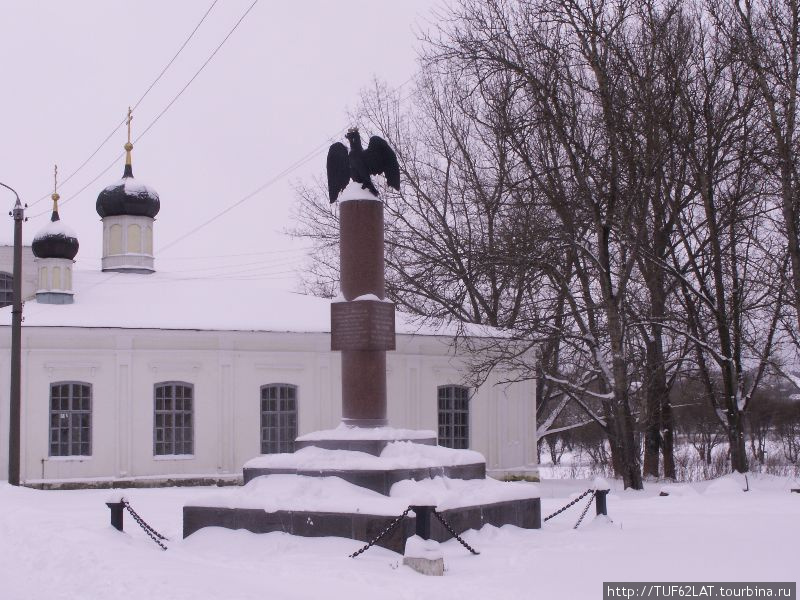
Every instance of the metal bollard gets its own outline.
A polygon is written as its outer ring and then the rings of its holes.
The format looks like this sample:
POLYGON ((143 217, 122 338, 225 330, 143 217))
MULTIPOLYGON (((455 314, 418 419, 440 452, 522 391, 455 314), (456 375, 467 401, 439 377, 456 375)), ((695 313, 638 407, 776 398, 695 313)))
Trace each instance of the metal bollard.
POLYGON ((123 516, 124 504, 122 500, 118 502, 110 502, 106 503, 110 510, 111 524, 116 530, 123 532, 123 516))
POLYGON ((595 490, 596 508, 596 515, 608 515, 607 506, 607 495, 610 490, 595 490))
POLYGON ((431 518, 435 509, 434 506, 413 506, 409 507, 413 510, 416 515, 415 524, 415 534, 426 540, 430 539, 431 533, 431 518))

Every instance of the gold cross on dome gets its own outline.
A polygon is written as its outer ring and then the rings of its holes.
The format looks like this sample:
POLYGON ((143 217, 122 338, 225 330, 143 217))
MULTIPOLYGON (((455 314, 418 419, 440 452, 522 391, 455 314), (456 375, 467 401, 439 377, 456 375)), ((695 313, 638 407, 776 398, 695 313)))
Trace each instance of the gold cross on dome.
POLYGON ((57 214, 58 208, 58 200, 61 198, 57 192, 57 165, 54 165, 54 191, 51 197, 53 201, 53 212, 57 214))
POLYGON ((128 108, 127 127, 127 131, 128 135, 127 140, 128 143, 131 143, 131 122, 133 117, 132 116, 132 111, 131 107, 128 108))

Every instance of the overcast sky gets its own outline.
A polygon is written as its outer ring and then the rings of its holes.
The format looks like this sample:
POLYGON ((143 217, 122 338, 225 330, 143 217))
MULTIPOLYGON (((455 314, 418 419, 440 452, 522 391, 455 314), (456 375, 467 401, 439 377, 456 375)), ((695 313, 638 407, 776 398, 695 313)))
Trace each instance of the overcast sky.
MULTIPOLYGON (((300 243, 288 241, 282 231, 291 226, 292 182, 324 171, 328 137, 347 126, 347 109, 356 106, 359 92, 377 77, 394 87, 404 83, 416 72, 417 33, 428 26, 436 0, 311 0, 288 2, 260 0, 195 81, 133 148, 134 177, 159 191, 162 206, 155 225, 156 269, 210 275, 234 273, 263 278, 266 286, 295 289, 294 273, 303 259, 300 243), (321 153, 197 233, 175 244, 177 239, 269 181, 325 143, 321 153), (225 257, 209 263, 207 256, 225 257)), ((81 0, 40 2, 0 0, 0 181, 15 188, 29 208, 23 236, 27 244, 50 216, 53 166, 57 162, 61 181, 74 172, 115 128, 181 46, 211 5, 213 0, 139 0, 135 1, 81 0)), ((79 238, 78 269, 99 269, 102 232, 95 205, 98 192, 121 177, 124 160, 116 160, 127 136, 122 126, 83 169, 59 187, 61 219, 75 230, 79 238)), ((197 71, 248 8, 253 0, 219 0, 182 53, 134 112, 133 139, 140 135, 197 71)), ((14 222, 2 212, 0 240, 11 240, 14 222)), ((2 189, 0 199, 10 209, 14 196, 2 189)))

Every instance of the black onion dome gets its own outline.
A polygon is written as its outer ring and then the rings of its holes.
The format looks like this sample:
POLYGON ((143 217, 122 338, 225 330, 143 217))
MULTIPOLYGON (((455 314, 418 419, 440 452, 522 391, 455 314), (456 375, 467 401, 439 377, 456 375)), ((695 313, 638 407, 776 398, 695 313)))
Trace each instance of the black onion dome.
POLYGON ((100 217, 124 215, 155 217, 160 209, 160 201, 158 193, 151 188, 135 181, 130 164, 126 164, 123 177, 120 181, 105 188, 98 196, 96 204, 96 210, 100 217))
POLYGON ((51 217, 51 222, 39 231, 36 235, 32 243, 32 250, 34 255, 39 258, 51 258, 74 259, 79 249, 79 243, 72 229, 63 224, 60 220, 57 210, 54 210, 51 217))

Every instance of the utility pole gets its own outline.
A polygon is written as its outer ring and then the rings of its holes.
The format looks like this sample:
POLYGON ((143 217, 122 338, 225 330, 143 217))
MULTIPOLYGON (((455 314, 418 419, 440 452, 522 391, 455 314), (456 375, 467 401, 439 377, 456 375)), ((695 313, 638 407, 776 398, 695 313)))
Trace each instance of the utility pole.
POLYGON ((22 304, 22 225, 24 218, 24 208, 21 203, 17 192, 7 185, 0 183, 4 187, 13 192, 17 198, 13 210, 8 213, 14 218, 13 290, 12 327, 11 354, 11 373, 9 423, 9 452, 8 483, 18 487, 20 478, 20 418, 21 396, 21 338, 22 304))

